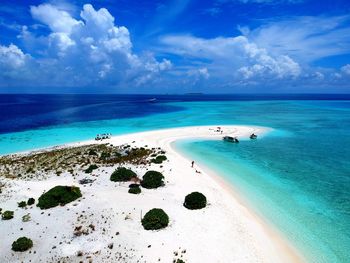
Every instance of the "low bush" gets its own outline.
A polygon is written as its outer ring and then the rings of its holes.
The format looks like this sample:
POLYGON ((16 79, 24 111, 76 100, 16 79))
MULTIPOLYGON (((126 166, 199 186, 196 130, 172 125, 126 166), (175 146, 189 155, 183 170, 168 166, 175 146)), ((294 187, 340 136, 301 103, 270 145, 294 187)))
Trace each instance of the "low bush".
POLYGON ((139 187, 131 187, 133 188, 129 188, 128 193, 133 194, 140 194, 141 192, 141 188, 139 187))
POLYGON ((9 220, 13 218, 14 216, 14 212, 12 211, 7 210, 6 212, 5 210, 2 214, 2 220, 9 220))
POLYGON ((90 155, 97 156, 97 155, 96 151, 91 149, 88 153, 88 155, 90 155))
POLYGON ((91 173, 93 170, 98 169, 98 166, 94 164, 90 165, 85 171, 85 173, 91 173))
POLYGON ((134 183, 133 183, 129 185, 129 188, 136 188, 140 187, 140 184, 134 183))
POLYGON ((18 207, 23 208, 27 206, 27 202, 26 201, 22 201, 18 203, 18 207))
POLYGON ((163 177, 162 173, 155 171, 147 171, 143 177, 143 178, 141 182, 141 186, 148 189, 157 188, 164 185, 163 178, 164 180, 164 175, 163 177))
POLYGON ((155 158, 151 159, 152 164, 153 163, 160 164, 164 161, 168 159, 167 158, 165 155, 159 155, 155 158))
POLYGON ((37 206, 42 209, 46 209, 58 206, 59 205, 64 205, 73 201, 81 197, 82 195, 80 191, 79 187, 71 186, 56 186, 47 192, 43 194, 39 197, 37 206))
POLYGON ((189 194, 185 197, 184 206, 187 208, 192 210, 197 209, 201 209, 205 207, 206 207, 207 202, 206 198, 202 193, 196 192, 191 192, 193 193, 189 194))
POLYGON ((33 243, 32 240, 26 237, 21 237, 12 243, 12 250, 18 252, 22 252, 27 250, 33 247, 33 243))
POLYGON ((115 170, 112 174, 110 178, 111 181, 118 182, 123 182, 130 181, 132 177, 137 177, 137 174, 130 169, 128 169, 124 167, 119 167, 119 168, 115 170))
POLYGON ((146 215, 142 218, 141 222, 145 230, 156 230, 164 228, 168 226, 169 222, 169 218, 167 214, 161 209, 157 208, 153 208, 145 214, 146 215))
POLYGON ((114 156, 118 158, 122 157, 122 154, 120 152, 116 152, 115 151, 114 156))
POLYGON ((35 203, 35 199, 33 198, 29 198, 27 202, 27 205, 33 205, 35 203))
POLYGON ((111 154, 108 152, 102 152, 100 158, 100 159, 105 160, 106 160, 111 157, 111 154))

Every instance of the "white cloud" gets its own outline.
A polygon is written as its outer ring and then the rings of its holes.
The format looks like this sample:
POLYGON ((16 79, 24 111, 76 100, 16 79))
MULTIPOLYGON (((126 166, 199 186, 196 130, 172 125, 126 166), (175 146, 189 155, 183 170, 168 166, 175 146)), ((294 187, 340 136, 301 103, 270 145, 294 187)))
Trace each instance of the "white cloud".
MULTIPOLYGON (((58 32, 54 32, 56 33, 51 33, 49 36, 49 46, 59 49, 62 52, 63 52, 69 48, 70 47, 76 44, 74 40, 72 40, 66 33, 58 32)), ((58 53, 63 55, 64 53, 58 53)))
POLYGON ((314 74, 315 78, 319 80, 324 80, 325 77, 324 74, 318 71, 317 70, 314 74))
POLYGON ((24 66, 26 58, 26 55, 15 45, 11 44, 8 46, 4 46, 0 45, 0 62, 1 68, 16 69, 17 69, 24 66))
POLYGON ((341 69, 341 72, 346 75, 349 75, 350 77, 350 64, 348 64, 344 65, 341 69))
POLYGON ((350 53, 350 27, 347 26, 350 20, 350 15, 345 16, 339 16, 329 17, 317 16, 313 17, 309 16, 296 17, 292 17, 277 21, 269 21, 265 24, 253 30, 246 35, 250 41, 257 43, 259 47, 264 48, 274 55, 281 55, 286 54, 303 63, 309 63, 324 57, 339 55, 350 53))
POLYGON ((253 77, 266 77, 274 79, 293 78, 298 77, 301 72, 301 68, 298 63, 286 55, 272 56, 265 49, 259 48, 256 44, 249 41, 246 37, 242 36, 227 38, 222 37, 211 39, 205 39, 186 35, 167 36, 162 39, 163 47, 163 51, 170 53, 188 57, 194 61, 205 59, 209 61, 205 66, 216 74, 228 74, 233 76, 237 73, 247 79, 253 77))
POLYGON ((71 33, 75 26, 81 25, 81 21, 78 21, 71 17, 69 13, 63 10, 61 10, 54 6, 50 4, 42 4, 38 6, 30 6, 30 10, 32 17, 45 24, 54 32, 58 32, 71 33))
POLYGON ((78 86, 125 86, 142 85, 152 81, 162 72, 169 70, 172 66, 171 61, 164 59, 158 62, 152 55, 140 56, 132 51, 132 44, 129 31, 126 27, 115 25, 115 19, 106 8, 95 10, 93 6, 89 4, 84 5, 80 13, 80 19, 76 19, 66 10, 51 4, 42 4, 38 6, 31 6, 30 10, 33 17, 51 30, 48 35, 32 34, 25 25, 19 36, 25 47, 35 53, 32 63, 24 64, 25 55, 17 46, 1 47, 0 52, 0 57, 6 68, 10 65, 24 67, 25 71, 32 73, 18 76, 14 82, 23 82, 28 75, 37 76, 31 85, 47 85, 78 86), (42 47, 38 53, 38 45, 42 47))
POLYGON ((199 80, 200 78, 207 79, 211 76, 210 75, 207 68, 205 67, 201 68, 188 70, 187 74, 190 76, 194 76, 196 80, 199 80))

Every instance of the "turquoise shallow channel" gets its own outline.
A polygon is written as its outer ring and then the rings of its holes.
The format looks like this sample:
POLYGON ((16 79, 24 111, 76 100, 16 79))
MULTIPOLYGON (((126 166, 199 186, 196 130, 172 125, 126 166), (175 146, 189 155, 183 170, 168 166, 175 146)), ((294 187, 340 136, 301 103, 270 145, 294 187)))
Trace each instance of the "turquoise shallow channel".
POLYGON ((310 262, 350 262, 350 116, 350 101, 346 100, 302 100, 255 100, 250 101, 213 101, 167 102, 163 104, 177 110, 127 118, 75 122, 63 125, 51 126, 17 132, 0 134, 0 155, 89 139, 99 133, 110 132, 114 135, 173 127, 200 125, 223 125, 228 124, 270 126, 274 131, 256 140, 242 140, 238 145, 222 141, 190 140, 178 141, 175 146, 186 155, 216 172, 239 191, 259 215, 278 228, 310 262))

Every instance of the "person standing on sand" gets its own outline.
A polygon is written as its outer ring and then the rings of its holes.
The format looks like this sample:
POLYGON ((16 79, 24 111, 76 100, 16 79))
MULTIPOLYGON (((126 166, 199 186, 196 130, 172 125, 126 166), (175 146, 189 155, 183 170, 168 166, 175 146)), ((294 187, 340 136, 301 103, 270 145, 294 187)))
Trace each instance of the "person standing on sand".
POLYGON ((194 161, 192 161, 191 166, 193 169, 194 165, 194 161))

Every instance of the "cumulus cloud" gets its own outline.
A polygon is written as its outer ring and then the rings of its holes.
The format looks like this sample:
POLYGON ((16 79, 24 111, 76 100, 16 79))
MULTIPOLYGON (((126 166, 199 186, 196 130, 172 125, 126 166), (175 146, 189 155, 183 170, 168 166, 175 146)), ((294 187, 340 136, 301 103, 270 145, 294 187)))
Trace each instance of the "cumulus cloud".
POLYGON ((76 26, 82 24, 82 21, 78 21, 71 17, 69 13, 63 10, 60 10, 56 7, 50 4, 42 4, 38 6, 31 6, 30 11, 33 18, 47 25, 54 32, 58 32, 71 33, 72 29, 76 26))
POLYGON ((15 45, 11 44, 8 46, 4 46, 0 45, 0 62, 1 68, 6 69, 6 68, 11 69, 17 69, 25 65, 26 55, 15 45))
POLYGON ((301 72, 301 68, 298 63, 286 55, 272 56, 265 49, 259 48, 256 44, 251 42, 244 36, 240 36, 228 38, 219 37, 221 38, 207 39, 199 38, 188 35, 168 36, 163 38, 162 41, 165 50, 170 53, 188 57, 194 61, 206 59, 208 62, 203 73, 207 73, 208 68, 216 74, 220 74, 224 71, 232 76, 242 77, 246 79, 262 77, 268 77, 272 79, 276 79, 295 78, 299 76, 301 72))
POLYGON ((90 4, 85 4, 81 10, 79 19, 74 18, 68 11, 62 9, 58 6, 46 3, 36 6, 31 6, 30 10, 32 17, 48 28, 50 32, 46 35, 39 35, 31 33, 27 26, 23 27, 19 38, 29 50, 33 47, 33 51, 36 55, 31 64, 25 62, 25 54, 17 46, 1 47, 0 51, 1 61, 6 61, 7 66, 21 66, 39 77, 34 85, 45 85, 49 83, 53 85, 76 86, 100 85, 117 86, 132 86, 146 84, 162 72, 170 69, 172 65, 170 61, 165 59, 158 61, 152 55, 143 56, 133 53, 129 30, 125 27, 116 25, 114 18, 105 7, 97 10, 90 4), (37 52, 38 46, 42 46, 41 53, 37 52))
POLYGON ((31 74, 29 68, 33 66, 32 59, 31 55, 24 53, 17 45, 11 44, 7 46, 0 45, 0 86, 7 86, 13 79, 17 84, 21 84, 21 82, 16 81, 24 78, 31 81, 36 77, 35 74, 31 74))

